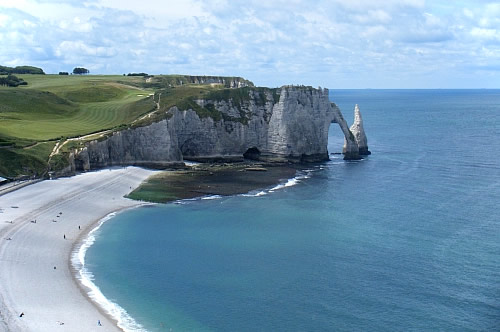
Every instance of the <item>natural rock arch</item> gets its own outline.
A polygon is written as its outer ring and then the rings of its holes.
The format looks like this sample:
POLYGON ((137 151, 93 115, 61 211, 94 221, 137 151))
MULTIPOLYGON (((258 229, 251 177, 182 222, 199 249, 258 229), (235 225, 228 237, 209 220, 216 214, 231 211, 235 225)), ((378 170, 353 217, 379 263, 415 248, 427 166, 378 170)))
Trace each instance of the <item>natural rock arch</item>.
MULTIPOLYGON (((360 159, 360 155, 369 154, 358 106, 355 110, 355 120, 353 126, 349 127, 337 105, 331 103, 327 89, 316 89, 309 87, 284 86, 278 91, 264 90, 265 95, 256 90, 249 93, 248 100, 241 100, 242 105, 236 106, 231 98, 218 101, 218 112, 224 115, 219 118, 201 116, 193 109, 181 110, 174 106, 168 111, 169 117, 145 126, 129 128, 115 132, 109 138, 88 142, 85 148, 73 152, 72 167, 78 166, 88 170, 111 165, 135 165, 139 164, 162 165, 189 160, 209 161, 214 160, 240 160, 244 157, 272 162, 316 162, 328 160, 328 130, 332 123, 337 123, 344 134, 345 142, 343 149, 344 159, 349 160, 360 159)), ((198 100, 199 106, 214 100, 198 100)))
POLYGON ((355 160, 360 159, 359 151, 359 147, 352 132, 350 131, 349 127, 340 110, 336 104, 332 103, 331 104, 334 116, 332 122, 338 124, 343 133, 345 138, 344 145, 342 153, 344 154, 344 160, 355 160))
POLYGON ((366 135, 364 131, 362 117, 358 105, 355 105, 354 116, 354 120, 350 129, 340 110, 335 103, 331 103, 334 116, 332 123, 337 123, 344 134, 344 144, 342 152, 345 160, 356 160, 360 159, 362 155, 367 155, 371 154, 368 148, 366 135))

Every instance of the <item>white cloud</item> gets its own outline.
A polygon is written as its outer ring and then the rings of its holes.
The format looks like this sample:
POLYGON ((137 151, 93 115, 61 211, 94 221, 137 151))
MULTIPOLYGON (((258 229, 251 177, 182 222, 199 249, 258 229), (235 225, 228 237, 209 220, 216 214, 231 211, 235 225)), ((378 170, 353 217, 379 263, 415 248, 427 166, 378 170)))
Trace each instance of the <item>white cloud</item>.
POLYGON ((391 21, 391 17, 386 11, 379 9, 375 10, 370 10, 365 13, 362 14, 358 14, 354 15, 354 19, 356 23, 364 24, 368 24, 387 23, 391 21))
POLYGON ((58 46, 55 51, 56 56, 63 57, 71 57, 76 56, 80 57, 85 56, 107 57, 111 57, 117 54, 117 52, 114 48, 110 47, 96 46, 90 46, 81 41, 63 41, 58 46))
POLYGON ((0 27, 6 27, 9 21, 9 17, 7 15, 1 14, 0 15, 0 27))
POLYGON ((463 10, 463 15, 467 17, 468 18, 474 18, 474 12, 471 10, 467 8, 466 8, 464 9, 463 10))
POLYGON ((30 21, 25 19, 24 21, 23 19, 23 25, 24 23, 25 27, 29 28, 33 28, 36 27, 36 24, 30 21))
POLYGON ((289 83, 300 83, 323 86, 353 84, 355 76, 359 81, 359 86, 366 87, 366 82, 379 83, 378 87, 400 87, 403 83, 410 87, 418 81, 421 86, 427 72, 434 70, 444 77, 467 73, 466 62, 480 61, 485 69, 498 62, 500 19, 500 5, 465 0, 463 6, 443 0, 430 1, 416 0, 277 0, 273 1, 247 0, 166 1, 152 0, 135 1, 113 0, 60 1, 54 0, 0 0, 0 39, 7 52, 0 53, 0 65, 18 59, 25 64, 40 65, 49 72, 58 72, 62 62, 68 66, 85 65, 95 73, 119 73, 137 71, 156 73, 224 74, 245 76, 259 84, 274 86, 289 83))
POLYGON ((481 39, 489 39, 500 40, 500 31, 493 29, 478 28, 474 28, 471 30, 471 34, 473 37, 477 37, 481 39))
POLYGON ((62 20, 58 23, 58 27, 61 29, 68 31, 87 33, 91 32, 93 28, 93 24, 87 20, 83 19, 82 20, 79 16, 75 16, 77 17, 62 20))
POLYGON ((76 2, 72 3, 72 1, 57 1, 23 0, 0 0, 0 8, 8 8, 20 10, 29 15, 43 20, 52 21, 56 21, 77 15, 87 16, 91 16, 95 14, 95 11, 86 9, 76 2))
POLYGON ((122 11, 129 11, 134 13, 138 16, 145 18, 144 23, 146 26, 153 27, 164 27, 169 25, 170 21, 185 19, 193 17, 206 17, 210 15, 203 9, 203 5, 201 1, 187 0, 177 1, 179 0, 145 0, 141 1, 131 0, 94 0, 87 3, 98 8, 114 9, 122 11))

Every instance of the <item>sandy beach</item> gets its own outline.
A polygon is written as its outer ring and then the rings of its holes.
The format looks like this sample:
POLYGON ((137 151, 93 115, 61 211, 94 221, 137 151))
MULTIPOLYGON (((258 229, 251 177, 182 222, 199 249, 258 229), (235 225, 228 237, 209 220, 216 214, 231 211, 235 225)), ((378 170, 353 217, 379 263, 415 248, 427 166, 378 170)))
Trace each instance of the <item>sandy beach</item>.
POLYGON ((0 196, 0 331, 120 331, 115 322, 97 307, 87 296, 87 290, 82 287, 75 278, 75 273, 70 264, 71 254, 77 245, 99 220, 112 212, 139 205, 140 202, 122 198, 155 172, 135 167, 127 167, 90 172, 72 177, 39 182, 0 196))

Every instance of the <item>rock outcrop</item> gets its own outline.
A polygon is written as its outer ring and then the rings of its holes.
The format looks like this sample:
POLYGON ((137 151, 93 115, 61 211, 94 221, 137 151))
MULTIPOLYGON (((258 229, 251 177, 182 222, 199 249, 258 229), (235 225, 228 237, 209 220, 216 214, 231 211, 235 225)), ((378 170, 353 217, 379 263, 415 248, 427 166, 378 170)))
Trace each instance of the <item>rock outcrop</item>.
MULTIPOLYGON (((361 115, 358 105, 356 103, 354 111, 354 120, 350 130, 354 136, 356 142, 359 148, 359 155, 368 155, 372 153, 368 149, 367 138, 364 129, 363 125, 363 121, 361 115)), ((346 139, 344 149, 349 145, 346 139)))
POLYGON ((108 138, 87 143, 85 148, 74 152, 74 168, 78 170, 87 170, 113 165, 132 165, 165 166, 170 163, 185 160, 209 161, 216 160, 240 160, 244 158, 270 161, 287 162, 314 162, 328 160, 328 130, 331 123, 338 123, 345 135, 347 144, 344 149, 345 159, 359 159, 359 146, 337 106, 329 101, 327 89, 316 89, 309 87, 285 86, 278 90, 250 88, 248 98, 243 100, 223 99, 214 100, 206 99, 196 100, 196 104, 202 109, 212 111, 208 115, 192 109, 183 110, 173 107, 167 111, 163 120, 145 126, 117 131, 108 138))
POLYGON ((333 102, 331 105, 335 115, 334 122, 339 124, 339 126, 344 134, 345 140, 344 138, 344 143, 343 152, 345 160, 356 160, 360 159, 359 147, 352 132, 350 131, 349 127, 340 110, 333 102))

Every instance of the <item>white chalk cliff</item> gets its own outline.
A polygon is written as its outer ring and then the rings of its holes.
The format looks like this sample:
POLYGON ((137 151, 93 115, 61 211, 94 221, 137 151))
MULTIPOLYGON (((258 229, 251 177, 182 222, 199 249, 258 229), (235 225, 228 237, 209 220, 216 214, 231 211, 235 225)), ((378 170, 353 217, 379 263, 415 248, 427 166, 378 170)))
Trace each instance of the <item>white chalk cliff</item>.
MULTIPOLYGON (((354 120, 352 125, 350 128, 351 133, 353 134, 356 142, 359 148, 359 155, 368 155, 372 153, 368 149, 367 138, 364 130, 362 117, 359 108, 356 103, 354 111, 354 120)), ((344 148, 345 149, 349 143, 345 139, 344 148)))
POLYGON ((318 89, 300 86, 284 86, 278 90, 258 88, 248 88, 248 98, 237 101, 230 98, 222 99, 202 99, 194 101, 202 109, 211 111, 205 114, 192 109, 183 110, 173 107, 166 111, 163 120, 140 127, 130 128, 115 132, 106 139, 87 143, 85 148, 72 153, 73 169, 80 170, 87 170, 113 165, 138 165, 161 166, 185 160, 240 160, 244 158, 269 161, 286 162, 314 162, 328 160, 328 130, 331 123, 338 123, 346 138, 344 153, 345 159, 360 159, 360 142, 365 142, 363 146, 367 152, 366 138, 358 108, 357 132, 350 130, 338 107, 329 101, 327 89, 318 89))

